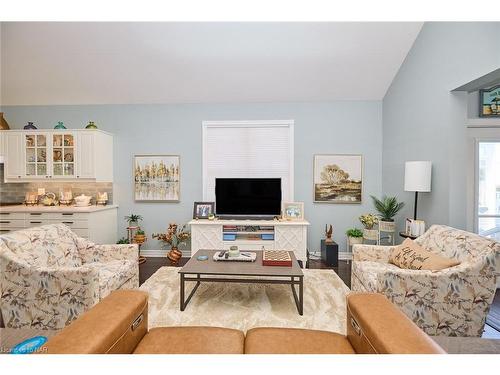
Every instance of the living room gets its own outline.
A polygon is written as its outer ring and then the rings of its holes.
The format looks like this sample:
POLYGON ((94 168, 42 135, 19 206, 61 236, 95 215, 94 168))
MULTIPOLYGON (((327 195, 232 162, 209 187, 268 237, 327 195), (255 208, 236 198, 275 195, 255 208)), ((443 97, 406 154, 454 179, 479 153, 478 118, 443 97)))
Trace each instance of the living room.
POLYGON ((142 16, 137 21, 81 17, 0 17, 0 270, 0 353, 231 354, 358 354, 375 353, 416 354, 500 354, 500 112, 500 54, 497 46, 500 22, 470 22, 462 15, 454 22, 435 21, 431 10, 424 23, 404 14, 393 22, 349 16, 344 20, 276 19, 271 22, 240 22, 240 17, 228 15, 225 22, 196 22, 181 16, 175 23, 142 16))

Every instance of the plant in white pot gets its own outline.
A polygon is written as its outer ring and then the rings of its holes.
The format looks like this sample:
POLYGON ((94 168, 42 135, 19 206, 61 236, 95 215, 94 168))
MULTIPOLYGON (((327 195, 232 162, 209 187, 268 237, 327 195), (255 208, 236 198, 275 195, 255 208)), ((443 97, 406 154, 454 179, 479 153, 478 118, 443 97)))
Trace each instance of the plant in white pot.
POLYGON ((381 200, 374 196, 371 196, 374 206, 376 210, 379 214, 379 230, 386 232, 395 232, 395 225, 394 218, 399 211, 405 206, 404 202, 398 202, 396 197, 389 197, 384 195, 381 200))
POLYGON ((377 229, 374 229, 374 227, 378 222, 378 217, 372 214, 364 214, 359 217, 360 222, 363 224, 364 228, 363 233, 363 237, 364 239, 377 241, 378 239, 378 233, 377 229))
POLYGON ((363 233, 360 229, 356 228, 351 228, 346 231, 346 236, 347 234, 349 246, 352 246, 356 244, 362 244, 363 240, 363 233))

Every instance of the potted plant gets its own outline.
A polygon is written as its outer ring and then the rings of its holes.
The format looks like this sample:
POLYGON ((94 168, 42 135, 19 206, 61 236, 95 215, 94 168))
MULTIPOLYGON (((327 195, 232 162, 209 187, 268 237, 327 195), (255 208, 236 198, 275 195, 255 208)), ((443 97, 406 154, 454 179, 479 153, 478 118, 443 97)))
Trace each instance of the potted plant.
POLYGON ((394 218, 397 213, 404 207, 404 202, 398 202, 396 197, 389 197, 384 195, 381 200, 374 196, 371 196, 375 208, 379 214, 379 230, 386 232, 395 232, 395 227, 394 218))
POLYGON ((146 240, 145 232, 143 230, 139 229, 134 236, 134 242, 140 245, 142 245, 146 240))
POLYGON ((164 242, 168 246, 170 246, 170 250, 167 254, 167 257, 170 261, 172 265, 176 265, 182 256, 182 253, 178 250, 178 246, 185 243, 190 237, 190 233, 186 229, 186 224, 179 229, 177 223, 170 223, 166 233, 153 234, 151 238, 159 239, 157 240, 164 242))
POLYGON ((347 234, 349 246, 352 246, 356 244, 361 244, 363 240, 363 233, 360 229, 356 228, 351 228, 346 231, 346 236, 347 234))
POLYGON ((372 214, 364 214, 359 217, 360 222, 362 223, 364 227, 363 234, 363 238, 367 239, 368 240, 378 240, 378 231, 372 228, 378 223, 378 217, 372 214))
POLYGON ((123 237, 119 239, 116 243, 117 244, 129 244, 129 240, 127 238, 123 237))
POLYGON ((138 226, 139 221, 143 220, 143 218, 141 215, 131 214, 127 216, 125 216, 125 220, 128 222, 128 226, 131 227, 138 227, 139 225, 138 226))

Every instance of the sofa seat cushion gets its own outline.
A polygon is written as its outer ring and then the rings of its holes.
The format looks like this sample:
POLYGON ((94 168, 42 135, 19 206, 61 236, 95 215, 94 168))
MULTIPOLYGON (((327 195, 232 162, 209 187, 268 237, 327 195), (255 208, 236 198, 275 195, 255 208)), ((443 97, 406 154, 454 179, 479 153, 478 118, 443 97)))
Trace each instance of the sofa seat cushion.
POLYGON ((244 350, 244 343, 245 339, 242 331, 233 329, 212 327, 161 327, 151 329, 144 337, 135 350, 133 354, 243 354, 244 350))
POLYGON ((355 276, 363 286, 365 291, 370 292, 378 292, 378 274, 384 274, 388 271, 393 270, 399 270, 400 268, 392 264, 387 263, 383 263, 368 261, 362 261, 358 262, 352 262, 352 273, 354 278, 355 276))
POLYGON ((76 243, 76 236, 71 229, 63 224, 53 224, 21 230, 2 236, 2 239, 9 250, 28 265, 32 266, 51 267, 78 267, 82 266, 82 260, 79 254, 76 243))
POLYGON ((337 333, 324 331, 288 328, 255 328, 247 331, 245 343, 245 354, 354 354, 355 352, 351 345, 345 336, 337 333))
POLYGON ((100 297, 101 299, 108 295, 113 291, 118 289, 135 275, 137 266, 137 262, 129 260, 112 260, 114 261, 86 263, 85 266, 94 268, 98 271, 99 277, 99 281, 100 297))

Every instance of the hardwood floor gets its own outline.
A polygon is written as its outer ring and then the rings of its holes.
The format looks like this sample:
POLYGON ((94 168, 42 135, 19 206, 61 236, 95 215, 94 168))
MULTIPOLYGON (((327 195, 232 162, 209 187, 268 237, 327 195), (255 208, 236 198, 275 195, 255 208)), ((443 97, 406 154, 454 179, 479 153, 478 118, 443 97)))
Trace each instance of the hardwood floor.
MULTIPOLYGON (((485 328, 485 334, 483 337, 498 339, 500 339, 500 330, 498 329, 500 326, 500 289, 498 289, 487 319, 487 323, 490 323, 485 328)), ((316 269, 332 269, 344 282, 350 288, 351 270, 351 261, 346 261, 340 260, 338 267, 334 268, 327 266, 319 259, 310 259, 307 264, 307 268, 316 269)), ((141 284, 157 271, 160 267, 170 265, 168 259, 165 257, 148 257, 146 262, 140 265, 139 275, 140 283, 141 284)), ((178 266, 181 267, 190 259, 188 258, 182 258, 178 266)))

